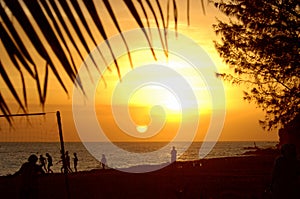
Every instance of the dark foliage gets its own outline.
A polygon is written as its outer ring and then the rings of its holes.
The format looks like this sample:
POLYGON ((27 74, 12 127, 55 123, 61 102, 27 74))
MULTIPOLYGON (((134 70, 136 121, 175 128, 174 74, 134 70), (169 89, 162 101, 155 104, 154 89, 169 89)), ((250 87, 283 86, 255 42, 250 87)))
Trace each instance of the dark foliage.
POLYGON ((300 42, 300 2, 291 0, 231 0, 227 1, 220 1, 214 4, 218 9, 228 16, 228 22, 219 21, 214 27, 216 34, 221 35, 221 42, 215 42, 216 48, 225 62, 232 67, 233 74, 216 74, 234 84, 245 84, 249 87, 244 93, 244 99, 255 103, 266 112, 265 120, 260 122, 264 128, 269 130, 275 128, 284 126, 294 119, 300 112, 300 68, 299 64, 300 58, 299 48, 300 42))

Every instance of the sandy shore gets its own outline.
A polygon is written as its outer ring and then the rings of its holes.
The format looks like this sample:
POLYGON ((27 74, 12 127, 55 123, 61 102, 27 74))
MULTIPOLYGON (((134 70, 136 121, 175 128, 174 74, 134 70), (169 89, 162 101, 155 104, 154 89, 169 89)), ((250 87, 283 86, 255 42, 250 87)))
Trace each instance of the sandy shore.
MULTIPOLYGON (((213 199, 228 198, 232 199, 236 198, 240 199, 245 198, 264 198, 264 191, 270 182, 273 163, 276 155, 260 155, 258 156, 232 157, 211 159, 192 162, 178 162, 163 169, 154 172, 137 174, 127 173, 111 169, 103 170, 95 170, 70 174, 67 178, 69 187, 71 199, 92 198, 171 198, 194 198, 213 199)), ((47 199, 54 198, 67 198, 65 179, 64 174, 50 174, 39 177, 39 198, 47 199)), ((1 198, 18 198, 18 194, 20 185, 20 176, 15 177, 0 177, 0 194, 1 198)))

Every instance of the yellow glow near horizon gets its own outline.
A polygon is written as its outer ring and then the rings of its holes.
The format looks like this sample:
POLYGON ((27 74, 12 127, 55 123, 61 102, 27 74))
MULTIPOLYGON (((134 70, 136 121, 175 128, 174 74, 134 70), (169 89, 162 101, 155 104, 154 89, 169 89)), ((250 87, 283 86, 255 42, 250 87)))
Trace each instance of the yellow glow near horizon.
MULTIPOLYGON (((156 51, 156 55, 159 61, 154 61, 152 56, 145 56, 145 51, 136 51, 131 53, 131 56, 134 62, 134 69, 131 69, 129 64, 127 55, 124 55, 118 58, 118 62, 122 65, 121 73, 123 78, 126 74, 131 72, 137 68, 144 65, 149 64, 160 65, 169 67, 183 77, 191 87, 194 91, 194 93, 198 99, 198 103, 203 112, 203 107, 209 107, 211 102, 209 91, 208 87, 203 80, 190 64, 178 57, 170 53, 168 59, 167 59, 163 53, 164 52, 156 51)), ((162 89, 153 85, 153 88, 149 87, 144 91, 139 91, 136 93, 142 92, 138 98, 129 103, 139 105, 150 104, 146 101, 153 102, 153 97, 158 98, 159 103, 166 103, 166 104, 170 110, 179 110, 187 107, 180 107, 176 98, 172 97, 172 93, 169 91, 170 96, 163 95, 162 89)), ((96 98, 100 97, 102 100, 96 100, 97 102, 101 102, 101 104, 111 104, 111 96, 116 85, 118 84, 122 84, 118 78, 115 70, 112 72, 107 72, 103 75, 107 83, 108 87, 104 87, 102 82, 100 82, 97 91, 100 95, 96 96, 96 98)), ((170 83, 171 82, 179 87, 182 85, 172 80, 173 77, 168 74, 161 74, 158 70, 157 76, 161 76, 161 78, 165 78, 170 79, 170 83)), ((132 81, 137 81, 145 77, 137 77, 137 79, 132 79, 132 81)), ((115 68, 112 65, 111 68, 115 68)))
MULTIPOLYGON (((148 86, 139 90, 135 93, 132 96, 130 100, 129 105, 131 107, 139 106, 145 108, 140 110, 146 112, 145 114, 149 115, 150 116, 151 109, 156 106, 161 106, 164 110, 166 114, 167 120, 171 122, 179 122, 180 118, 181 111, 181 107, 175 96, 169 91, 158 86, 148 86)), ((144 113, 139 113, 135 112, 134 115, 136 115, 135 118, 140 114, 144 113)), ((140 126, 147 125, 148 125, 149 121, 148 119, 147 122, 140 126)), ((143 128, 139 128, 138 131, 142 129, 146 129, 144 127, 143 128)))
MULTIPOLYGON (((182 112, 188 113, 190 108, 188 101, 191 99, 182 99, 188 103, 182 103, 178 98, 178 96, 167 88, 157 84, 149 84, 141 87, 131 94, 129 101, 127 102, 123 99, 118 99, 120 104, 113 104, 116 105, 128 106, 132 117, 133 122, 137 125, 137 131, 142 133, 146 130, 151 121, 151 108, 157 105, 161 106, 165 110, 166 122, 174 123, 179 123, 182 119, 182 112)), ((157 50, 156 53, 159 61, 154 61, 152 56, 145 56, 145 51, 141 50, 142 51, 134 51, 131 55, 134 62, 134 69, 131 69, 127 55, 124 55, 118 58, 118 62, 123 65, 121 71, 123 79, 128 73, 132 72, 137 68, 149 64, 165 66, 173 70, 186 80, 190 87, 195 96, 198 104, 198 110, 199 114, 209 114, 211 111, 211 98, 209 93, 209 89, 202 79, 192 66, 186 61, 175 55, 170 53, 168 59, 165 56, 162 51, 157 50)), ((104 88, 102 83, 100 82, 98 86, 96 98, 96 104, 100 105, 111 104, 111 98, 117 85, 124 83, 117 78, 117 76, 114 69, 113 72, 108 72, 104 74, 108 87, 104 88)), ((183 86, 178 82, 174 81, 174 77, 169 74, 163 74, 158 71, 157 76, 166 79, 178 88, 183 86)), ((133 82, 143 80, 144 76, 137 76, 135 79, 129 80, 133 82)), ((157 115, 154 117, 161 117, 157 115)), ((192 114, 191 117, 195 117, 192 114)))
POLYGON ((181 111, 181 107, 178 101, 174 95, 169 91, 158 86, 148 86, 139 90, 133 94, 131 99, 130 100, 129 104, 133 106, 140 105, 138 106, 151 107, 156 105, 160 105, 163 106, 169 110, 170 111, 179 112, 181 111))
POLYGON ((172 111, 179 112, 177 111, 181 111, 181 107, 177 100, 174 100, 174 99, 170 97, 170 98, 164 100, 165 105, 166 103, 166 108, 172 111))

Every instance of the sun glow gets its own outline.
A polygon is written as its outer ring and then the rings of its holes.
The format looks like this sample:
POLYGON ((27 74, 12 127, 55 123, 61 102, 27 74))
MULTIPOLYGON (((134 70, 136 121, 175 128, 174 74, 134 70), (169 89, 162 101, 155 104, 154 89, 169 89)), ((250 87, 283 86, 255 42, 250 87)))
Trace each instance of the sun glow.
POLYGON ((181 110, 181 106, 178 102, 177 100, 172 97, 168 97, 170 98, 164 100, 165 107, 170 111, 175 112, 180 112, 181 110))
POLYGON ((138 132, 143 133, 145 133, 147 131, 148 127, 147 125, 138 125, 136 128, 138 132))
MULTIPOLYGON (((154 125, 153 121, 164 121, 162 132, 167 132, 168 136, 161 134, 152 139, 164 138, 169 137, 171 132, 176 132, 177 128, 184 120, 184 124, 199 116, 198 114, 209 114, 211 110, 211 106, 210 89, 205 82, 203 77, 195 70, 195 66, 180 57, 170 53, 167 60, 163 52, 157 51, 158 61, 154 61, 152 57, 146 57, 143 51, 136 51, 131 54, 136 63, 134 69, 130 67, 127 56, 123 56, 118 58, 119 63, 122 63, 122 81, 119 80, 116 73, 105 72, 104 76, 107 81, 107 87, 103 87, 103 84, 99 84, 96 97, 96 103, 103 104, 107 104, 121 107, 126 106, 129 111, 132 126, 135 132, 145 135, 152 130, 154 125), (156 68, 161 67, 162 69, 143 73, 139 73, 140 70, 145 70, 148 68, 156 68), (115 92, 120 94, 116 97, 113 105, 111 100, 115 92), (118 93, 116 91, 117 86, 123 87, 118 93), (194 97, 189 94, 193 93, 194 97), (195 104, 197 102, 198 109, 195 104)), ((198 63, 201 65, 205 63, 198 63)))
POLYGON ((131 105, 137 105, 150 108, 156 106, 161 106, 167 112, 180 112, 182 108, 178 100, 174 94, 166 89, 159 86, 152 85, 150 86, 146 86, 137 91, 133 94, 131 99, 130 102, 131 105))

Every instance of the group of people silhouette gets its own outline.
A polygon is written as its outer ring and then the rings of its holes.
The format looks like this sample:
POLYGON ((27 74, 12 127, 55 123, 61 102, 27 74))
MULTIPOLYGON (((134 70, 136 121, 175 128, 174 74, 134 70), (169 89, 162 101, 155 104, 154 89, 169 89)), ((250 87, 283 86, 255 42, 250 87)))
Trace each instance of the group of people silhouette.
MULTIPOLYGON (((73 171, 71 168, 71 161, 70 156, 68 151, 67 151, 63 154, 62 152, 61 155, 61 159, 56 163, 59 164, 57 163, 62 163, 61 170, 60 168, 61 172, 62 173, 66 172, 68 173, 72 173, 73 171)), ((73 159, 74 172, 77 172, 78 159, 77 154, 75 151, 73 154, 73 157, 74 155, 73 159)))
MULTIPOLYGON (((43 154, 40 154, 39 157, 37 155, 33 154, 28 158, 28 162, 24 163, 19 171, 18 171, 14 174, 17 175, 22 173, 27 170, 22 169, 23 166, 27 167, 27 165, 34 165, 34 167, 39 168, 38 170, 39 172, 37 173, 53 173, 53 171, 51 167, 53 166, 53 160, 52 156, 48 153, 45 154, 46 157, 43 156, 43 154)), ((73 172, 73 170, 71 168, 71 159, 67 150, 64 155, 61 155, 61 158, 56 164, 62 163, 61 170, 62 174, 64 171, 65 166, 64 165, 65 163, 68 172, 73 172)), ((77 172, 78 159, 77 154, 75 151, 73 154, 73 162, 74 172, 77 172)))
POLYGON ((46 158, 41 154, 38 160, 39 160, 40 166, 46 173, 53 173, 53 170, 51 168, 53 165, 53 161, 52 156, 48 153, 46 153, 46 158))
MULTIPOLYGON (((33 154, 29 156, 28 161, 23 164, 22 165, 20 169, 13 175, 16 176, 21 176, 20 198, 29 198, 33 199, 38 198, 38 180, 37 176, 41 174, 49 173, 53 173, 53 170, 51 168, 53 165, 53 161, 52 156, 48 153, 46 153, 46 157, 45 158, 42 154, 38 157, 37 155, 33 154)), ((62 167, 61 171, 63 172, 63 168, 67 167, 68 171, 69 172, 73 172, 71 168, 70 167, 70 158, 68 150, 67 152, 60 157, 63 159, 57 162, 62 162, 62 167), (61 161, 65 161, 64 163, 61 161)), ((78 158, 76 153, 74 153, 74 157, 73 159, 75 172, 77 172, 77 168, 78 158)))

